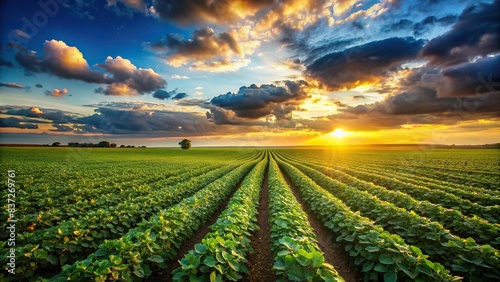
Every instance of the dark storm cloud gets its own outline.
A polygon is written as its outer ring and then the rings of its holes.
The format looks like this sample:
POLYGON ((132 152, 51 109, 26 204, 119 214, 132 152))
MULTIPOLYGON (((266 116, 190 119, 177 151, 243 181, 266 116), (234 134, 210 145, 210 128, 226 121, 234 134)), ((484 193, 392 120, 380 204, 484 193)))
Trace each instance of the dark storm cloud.
POLYGON ((312 129, 326 131, 330 130, 336 126, 341 126, 349 130, 355 130, 364 131, 397 128, 410 124, 438 124, 453 125, 462 123, 463 121, 496 118, 500 118, 500 95, 483 94, 475 97, 443 98, 438 97, 435 90, 424 87, 414 87, 411 92, 406 92, 389 97, 379 102, 355 106, 351 106, 339 109, 339 113, 325 117, 310 121, 304 120, 300 122, 312 129))
POLYGON ((277 1, 271 0, 251 0, 245 1, 223 0, 214 1, 198 0, 186 0, 182 1, 172 0, 156 0, 154 3, 154 8, 157 14, 162 20, 175 22, 183 24, 202 23, 206 22, 211 23, 227 23, 248 16, 252 16, 260 9, 275 3, 277 1))
POLYGON ((375 81, 382 78, 399 69, 399 65, 414 58, 423 45, 424 41, 408 37, 406 38, 389 38, 384 40, 371 42, 358 46, 347 49, 342 52, 335 52, 322 57, 308 65, 305 72, 311 77, 316 79, 332 90, 337 90, 347 87, 353 87, 363 82, 375 81))
POLYGON ((415 87, 412 92, 406 92, 396 95, 388 97, 382 101, 371 104, 345 108, 342 113, 349 113, 357 115, 364 114, 369 114, 375 112, 388 115, 406 115, 410 116, 414 115, 435 114, 439 115, 453 112, 466 103, 474 103, 474 113, 489 113, 493 117, 499 117, 500 99, 500 95, 492 95, 486 94, 475 97, 467 98, 442 98, 438 97, 436 91, 432 89, 424 87, 415 87))
POLYGON ((267 85, 266 84, 259 86, 253 84, 248 87, 242 86, 237 93, 228 93, 214 97, 211 101, 211 104, 234 112, 238 117, 254 119, 260 118, 272 114, 278 119, 287 119, 292 110, 296 110, 301 101, 308 97, 307 93, 303 88, 308 84, 304 81, 285 81, 283 86, 267 85))
POLYGON ((26 123, 25 120, 18 118, 14 117, 11 117, 7 118, 0 118, 0 127, 7 127, 25 129, 38 129, 38 125, 33 123, 26 123))
POLYGON ((500 93, 500 56, 494 57, 487 57, 479 59, 475 62, 460 64, 443 69, 440 74, 442 78, 438 83, 437 88, 439 96, 447 97, 454 96, 469 96, 486 93, 495 93, 498 97, 500 93))
POLYGON ((207 134, 211 131, 215 132, 214 124, 209 122, 205 116, 199 114, 183 112, 176 112, 165 110, 133 110, 101 107, 96 110, 96 114, 78 119, 78 123, 83 124, 83 128, 89 131, 113 134, 132 134, 152 132, 165 132, 166 136, 173 136, 185 134, 207 134))
POLYGON ((497 0, 491 4, 485 3, 477 3, 466 8, 459 17, 458 22, 454 25, 450 31, 429 41, 422 49, 422 55, 430 60, 429 64, 434 65, 447 66, 460 63, 465 62, 471 57, 479 55, 483 56, 500 50, 500 14, 500 0, 497 0))
POLYGON ((27 88, 24 85, 16 83, 0 83, 0 86, 12 88, 22 89, 27 88))
POLYGON ((41 84, 36 84, 35 87, 39 88, 43 88, 43 85, 41 84))
POLYGON ((12 62, 5 60, 0 58, 0 66, 5 66, 11 68, 15 67, 14 66, 12 62))

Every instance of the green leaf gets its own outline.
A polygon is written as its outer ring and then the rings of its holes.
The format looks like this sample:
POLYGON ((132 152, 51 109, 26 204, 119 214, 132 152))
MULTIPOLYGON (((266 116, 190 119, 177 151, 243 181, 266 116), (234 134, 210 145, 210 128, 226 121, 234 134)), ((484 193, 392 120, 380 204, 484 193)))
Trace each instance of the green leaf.
POLYGON ((365 262, 367 263, 363 264, 362 272, 367 272, 371 270, 372 270, 374 264, 372 263, 374 262, 365 262))
POLYGON ((318 252, 314 252, 313 255, 312 259, 312 263, 313 267, 317 268, 321 266, 322 266, 325 261, 323 256, 322 254, 318 252))
POLYGON ((397 273, 395 272, 388 272, 384 274, 384 282, 396 282, 397 280, 397 273))
POLYGON ((119 265, 121 263, 122 259, 120 256, 113 255, 109 255, 111 256, 109 257, 111 262, 116 265, 119 265))
POLYGON ((156 263, 163 263, 164 261, 164 260, 161 256, 157 255, 154 255, 150 257, 149 256, 148 260, 156 263))
POLYGON ((367 252, 378 252, 379 250, 379 248, 375 246, 370 246, 365 249, 367 252))
POLYGON ((53 255, 48 255, 46 259, 48 261, 53 265, 58 265, 59 263, 59 262, 58 258, 53 255))
POLYGON ((43 249, 38 249, 34 251, 34 257, 38 259, 46 259, 48 255, 47 251, 43 249))
POLYGON ((284 260, 278 257, 275 262, 273 266, 273 269, 278 270, 283 270, 283 271, 287 269, 287 268, 284 261, 282 261, 284 260))
POLYGON ((175 274, 172 278, 174 280, 180 280, 184 277, 187 276, 187 273, 181 271, 176 273, 175 274))
POLYGON ((207 256, 204 260, 203 263, 208 266, 210 267, 214 267, 217 263, 217 262, 214 256, 210 255, 211 256, 207 256))
POLYGON ((379 263, 374 267, 374 269, 375 271, 384 273, 388 271, 389 270, 386 265, 379 263))
POLYGON ((207 250, 207 247, 203 244, 196 244, 194 248, 197 253, 200 254, 205 254, 207 250))
POLYGON ((144 276, 144 271, 142 267, 141 266, 137 266, 134 271, 133 273, 138 277, 143 278, 144 276))
POLYGON ((389 255, 385 254, 381 254, 378 258, 379 262, 383 263, 384 264, 390 265, 395 263, 394 261, 389 255))
POLYGON ((210 275, 210 282, 222 282, 222 278, 216 271, 212 271, 210 275))

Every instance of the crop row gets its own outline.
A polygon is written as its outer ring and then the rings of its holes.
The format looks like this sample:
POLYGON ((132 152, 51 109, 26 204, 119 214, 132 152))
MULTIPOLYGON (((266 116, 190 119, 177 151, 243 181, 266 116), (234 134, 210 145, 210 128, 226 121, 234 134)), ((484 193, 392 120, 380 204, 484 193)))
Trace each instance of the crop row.
POLYGON ((418 247, 407 245, 399 235, 391 234, 372 221, 352 211, 341 201, 323 189, 296 168, 278 158, 278 163, 290 177, 295 186, 299 189, 304 199, 310 208, 336 236, 336 240, 344 244, 345 249, 354 260, 355 264, 360 266, 365 275, 365 280, 375 281, 382 279, 389 281, 424 280, 429 281, 450 281, 459 280, 459 277, 452 277, 447 269, 441 264, 428 260, 418 247))
MULTIPOLYGON (((196 169, 188 167, 184 169, 183 174, 179 171, 169 177, 160 180, 147 178, 139 183, 135 182, 131 182, 119 188, 124 192, 118 193, 113 193, 105 194, 105 190, 97 199, 83 197, 79 200, 61 207, 56 207, 37 213, 24 215, 19 222, 23 223, 18 227, 22 230, 35 230, 55 226, 60 223, 71 218, 76 219, 86 216, 93 211, 103 208, 108 209, 121 203, 134 204, 148 203, 151 198, 159 191, 177 183, 180 183, 203 174, 209 171, 217 169, 223 166, 221 163, 215 165, 203 166, 196 169)), ((108 189, 94 188, 93 190, 98 191, 108 189)))
POLYGON ((90 281, 121 280, 130 281, 152 275, 152 269, 162 268, 166 267, 165 261, 173 259, 179 247, 200 227, 205 223, 235 188, 240 181, 255 165, 259 160, 246 163, 209 184, 197 193, 182 200, 179 204, 158 213, 149 220, 141 222, 136 228, 130 230, 121 238, 107 241, 99 246, 97 251, 89 255, 86 259, 64 266, 61 273, 48 281, 65 281, 69 279, 76 281, 90 281))
POLYGON ((431 189, 424 186, 407 183, 393 178, 389 176, 386 176, 369 172, 363 172, 351 168, 334 166, 335 168, 345 172, 356 177, 393 190, 397 190, 410 195, 416 199, 425 200, 450 208, 458 210, 469 216, 476 215, 495 223, 500 222, 500 206, 482 206, 476 203, 458 197, 450 193, 431 189))
MULTIPOLYGON (((445 169, 426 165, 422 167, 417 165, 415 166, 410 165, 405 168, 412 169, 419 172, 420 174, 429 175, 433 176, 433 178, 440 179, 460 184, 489 189, 500 191, 500 187, 496 181, 498 177, 491 179, 491 177, 480 176, 473 172, 468 172, 445 169)), ((392 169, 399 168, 401 165, 395 164, 388 166, 392 169)))
MULTIPOLYGON (((445 186, 453 187, 460 190, 471 193, 475 195, 485 195, 485 197, 489 196, 500 197, 500 191, 493 190, 485 188, 475 187, 448 181, 444 181, 439 178, 431 178, 429 174, 425 173, 420 173, 416 174, 416 170, 410 168, 398 166, 399 167, 392 167, 385 165, 355 163, 354 166, 360 165, 371 170, 390 171, 396 174, 415 179, 421 181, 435 184, 445 186)), ((470 176, 474 176, 473 174, 470 176)))
MULTIPOLYGON (((142 219, 146 219, 159 211, 175 204, 228 173, 236 167, 236 165, 229 165, 193 178, 187 181, 156 191, 141 203, 132 204, 128 202, 124 202, 106 209, 98 209, 79 219, 71 219, 53 227, 31 233, 19 234, 18 239, 22 246, 17 251, 23 255, 19 257, 19 264, 29 266, 27 272, 28 278, 35 271, 41 273, 52 265, 61 265, 85 258, 86 255, 92 252, 106 239, 118 238, 126 233, 128 229, 133 228, 142 219), (37 253, 45 254, 41 260, 37 253)), ((2 260, 6 258, 3 254, 2 260)))
POLYGON ((497 205, 500 204, 500 195, 493 190, 478 188, 468 189, 453 187, 449 185, 436 183, 436 182, 428 179, 424 180, 417 179, 419 177, 412 174, 406 174, 393 170, 389 170, 374 166, 366 166, 361 167, 356 166, 360 171, 369 172, 386 176, 390 176, 403 182, 411 184, 424 186, 432 189, 439 190, 458 196, 463 199, 485 206, 497 205), (491 195, 494 193, 498 195, 491 195))
POLYGON ((267 155, 266 158, 256 165, 244 180, 229 202, 227 207, 220 215, 215 223, 210 227, 211 231, 201 241, 180 260, 180 267, 174 270, 173 281, 209 281, 238 280, 242 278, 242 275, 248 273, 247 262, 247 254, 253 252, 250 242, 251 233, 257 229, 256 221, 256 217, 260 193, 267 163, 267 155))
POLYGON ((278 281, 344 281, 331 264, 326 263, 323 254, 318 246, 316 236, 307 219, 307 214, 303 211, 301 206, 294 196, 284 179, 275 160, 271 158, 269 170, 269 211, 270 215, 269 220, 271 224, 271 237, 272 243, 271 250, 275 256, 275 262, 273 268, 278 276, 278 281))
POLYGON ((341 183, 315 170, 298 163, 292 164, 322 187, 347 204, 351 209, 359 211, 365 216, 371 218, 378 224, 393 233, 400 235, 408 243, 419 247, 435 261, 439 262, 453 270, 456 275, 465 276, 468 281, 485 281, 489 279, 500 279, 500 252, 488 245, 477 245, 473 239, 463 239, 451 234, 439 224, 395 206, 391 203, 380 200, 365 191, 361 191, 341 183))
POLYGON ((500 246, 500 226, 489 222, 478 217, 470 217, 464 216, 461 212, 456 210, 443 208, 442 206, 431 203, 427 201, 418 201, 406 194, 397 191, 389 190, 381 186, 376 185, 370 182, 358 179, 344 172, 320 165, 316 165, 311 162, 302 162, 306 165, 320 171, 333 178, 352 187, 369 192, 381 199, 406 209, 411 210, 434 221, 441 223, 447 228, 453 230, 454 234, 465 237, 472 237, 481 244, 491 244, 495 246, 500 246))

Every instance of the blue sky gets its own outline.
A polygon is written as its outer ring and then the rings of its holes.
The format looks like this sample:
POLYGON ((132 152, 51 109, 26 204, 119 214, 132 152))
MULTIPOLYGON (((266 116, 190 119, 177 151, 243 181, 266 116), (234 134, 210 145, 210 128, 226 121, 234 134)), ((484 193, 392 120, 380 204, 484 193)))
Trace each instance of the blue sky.
POLYGON ((293 145, 391 143, 441 143, 474 144, 498 142, 499 108, 499 1, 371 1, 287 0, 223 1, 114 0, 100 1, 61 0, 20 1, 8 0, 1 3, 0 109, 1 143, 97 142, 101 140, 152 146, 175 146, 180 139, 187 138, 200 145, 293 145), (343 130, 346 134, 330 134, 336 130, 343 130))

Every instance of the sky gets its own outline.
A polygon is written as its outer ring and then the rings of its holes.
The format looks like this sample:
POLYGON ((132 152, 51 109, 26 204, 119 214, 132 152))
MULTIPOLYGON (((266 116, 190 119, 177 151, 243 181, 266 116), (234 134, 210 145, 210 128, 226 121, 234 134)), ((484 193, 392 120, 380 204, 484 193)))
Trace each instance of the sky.
POLYGON ((268 146, 374 144, 480 144, 500 142, 500 1, 372 0, 96 0, 6 0, 0 2, 0 143, 45 144, 61 142, 97 143, 104 140, 114 143, 165 147, 176 146, 184 138, 191 139, 193 146, 268 146))

